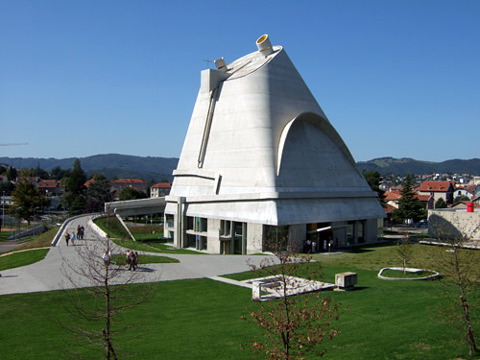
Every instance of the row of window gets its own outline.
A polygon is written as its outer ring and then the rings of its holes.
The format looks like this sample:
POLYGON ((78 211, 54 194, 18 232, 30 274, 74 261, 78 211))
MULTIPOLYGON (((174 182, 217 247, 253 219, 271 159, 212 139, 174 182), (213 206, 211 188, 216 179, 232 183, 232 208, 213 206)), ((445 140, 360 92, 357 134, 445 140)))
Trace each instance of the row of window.
MULTIPOLYGON (((246 247, 246 224, 227 220, 221 220, 219 232, 221 242, 222 253, 243 253, 246 247)), ((208 219, 200 217, 190 217, 186 217, 186 231, 187 247, 192 247, 198 250, 207 250, 207 241, 208 219)), ((279 246, 286 246, 289 242, 289 226, 270 226, 264 225, 263 230, 263 250, 273 250, 279 246)), ((347 245, 351 245, 365 242, 365 221, 349 221, 346 225, 346 241, 347 245)), ((332 223, 307 224, 307 239, 320 243, 324 240, 337 242, 338 240, 333 239, 333 231, 329 230, 319 232, 314 230, 330 227, 332 223)), ((166 222, 171 222, 173 228, 173 214, 170 219, 167 214, 166 222)))

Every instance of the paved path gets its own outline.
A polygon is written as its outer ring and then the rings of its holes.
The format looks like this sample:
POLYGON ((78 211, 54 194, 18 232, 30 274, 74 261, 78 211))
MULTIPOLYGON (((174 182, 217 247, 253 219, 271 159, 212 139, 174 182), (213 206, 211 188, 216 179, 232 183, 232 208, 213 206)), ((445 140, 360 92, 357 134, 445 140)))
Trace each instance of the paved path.
POLYGON ((21 243, 16 240, 6 240, 0 242, 0 254, 5 252, 13 250, 21 244, 21 243))
MULTIPOLYGON (((0 279, 0 295, 8 294, 58 290, 73 288, 72 279, 76 286, 92 286, 89 280, 77 274, 83 269, 87 269, 83 255, 90 251, 98 255, 97 262, 101 265, 101 256, 104 250, 104 243, 88 224, 89 216, 73 220, 65 229, 70 232, 74 231, 79 223, 86 227, 84 240, 77 240, 74 246, 67 246, 63 237, 56 246, 51 248, 44 260, 27 266, 2 271, 0 279)), ((122 283, 127 281, 132 282, 153 282, 186 279, 204 278, 240 272, 249 270, 249 261, 259 265, 264 256, 222 255, 184 255, 148 253, 152 255, 160 255, 178 259, 180 263, 162 264, 153 264, 141 265, 136 272, 131 271, 121 268, 114 282, 122 283)), ((125 253, 124 249, 114 246, 112 253, 125 253)))

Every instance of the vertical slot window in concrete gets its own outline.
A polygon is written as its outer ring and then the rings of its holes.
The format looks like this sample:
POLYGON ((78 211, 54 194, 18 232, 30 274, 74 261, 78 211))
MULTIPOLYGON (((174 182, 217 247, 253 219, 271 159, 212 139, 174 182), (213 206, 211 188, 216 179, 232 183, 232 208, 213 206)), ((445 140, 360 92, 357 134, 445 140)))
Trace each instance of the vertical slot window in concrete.
POLYGON ((347 246, 355 245, 355 221, 350 221, 347 223, 346 232, 346 236, 347 246))
POLYGON ((194 226, 194 231, 197 232, 207 232, 207 218, 195 217, 194 226))
POLYGON ((190 216, 189 216, 187 217, 186 218, 186 223, 185 230, 194 230, 194 218, 190 216))
POLYGON ((361 221, 357 221, 357 235, 358 243, 365 243, 365 220, 359 220, 361 221))
POLYGON ((231 232, 232 222, 228 220, 221 220, 220 229, 220 235, 223 237, 227 237, 231 236, 231 232))
POLYGON ((170 214, 166 214, 165 217, 165 225, 169 228, 173 228, 174 226, 174 215, 170 214))
POLYGON ((232 230, 233 226, 232 225, 232 221, 228 220, 221 220, 220 223, 220 228, 219 232, 220 238, 220 254, 225 254, 225 255, 233 253, 232 252, 232 230))
POLYGON ((192 234, 186 234, 186 247, 189 248, 196 248, 196 235, 192 234))
POLYGON ((246 224, 239 222, 234 222, 233 225, 233 253, 236 254, 243 254, 245 253, 246 243, 246 224))
POLYGON ((205 236, 199 236, 198 239, 197 250, 208 250, 207 247, 207 237, 205 236))

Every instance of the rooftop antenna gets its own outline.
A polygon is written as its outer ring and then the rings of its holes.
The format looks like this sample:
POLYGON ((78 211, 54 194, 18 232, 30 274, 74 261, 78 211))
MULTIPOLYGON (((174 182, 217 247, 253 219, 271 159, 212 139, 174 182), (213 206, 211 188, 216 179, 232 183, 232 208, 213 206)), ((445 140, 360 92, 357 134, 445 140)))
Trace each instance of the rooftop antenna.
POLYGON ((208 66, 212 67, 211 66, 210 64, 214 63, 214 61, 207 59, 203 59, 203 60, 207 65, 208 66))

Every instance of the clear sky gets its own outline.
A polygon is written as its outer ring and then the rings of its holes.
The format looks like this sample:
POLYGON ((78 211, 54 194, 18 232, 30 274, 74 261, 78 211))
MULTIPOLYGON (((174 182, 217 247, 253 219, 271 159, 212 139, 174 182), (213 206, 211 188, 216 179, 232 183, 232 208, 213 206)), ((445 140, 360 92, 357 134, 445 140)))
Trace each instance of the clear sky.
POLYGON ((201 70, 212 67, 210 61, 223 56, 228 63, 256 50, 255 39, 267 32, 273 44, 283 46, 333 125, 342 137, 358 162, 384 156, 411 157, 419 160, 440 161, 456 158, 467 159, 480 157, 478 134, 480 119, 480 0, 326 0, 268 1, 54 0, 0 0, 0 144, 26 142, 27 146, 0 146, 0 156, 47 158, 83 157, 111 153, 144 156, 179 157, 199 87, 201 70))

